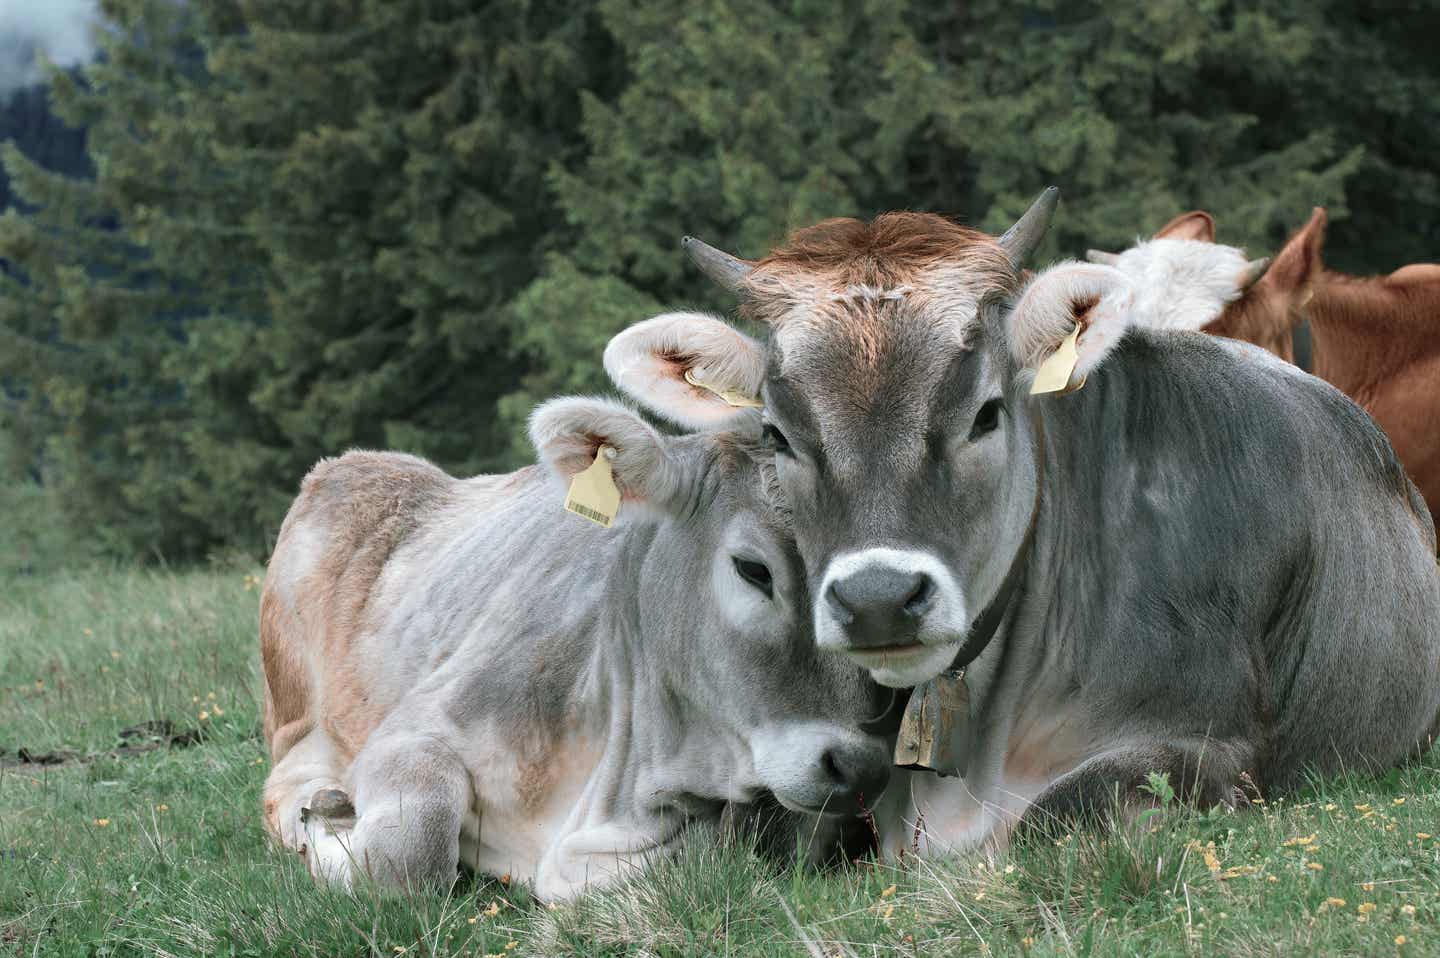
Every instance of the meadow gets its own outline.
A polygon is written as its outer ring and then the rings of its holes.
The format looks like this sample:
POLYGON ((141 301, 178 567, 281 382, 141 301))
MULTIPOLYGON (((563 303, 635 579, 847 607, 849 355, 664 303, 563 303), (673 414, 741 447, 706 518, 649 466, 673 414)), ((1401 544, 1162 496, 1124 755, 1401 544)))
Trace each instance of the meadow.
POLYGON ((95 956, 426 955, 1265 955, 1440 955, 1440 753, 1378 778, 1359 775, 1314 782, 1306 790, 1237 812, 1188 810, 1167 803, 1163 782, 1154 788, 1161 806, 1138 829, 1031 841, 1002 855, 813 871, 764 859, 745 843, 698 831, 679 858, 618 889, 554 907, 532 901, 524 887, 492 878, 464 878, 448 896, 384 898, 365 888, 353 897, 315 888, 299 860, 268 843, 257 810, 268 758, 260 736, 255 624, 260 568, 222 562, 196 571, 87 566, 36 574, 0 574, 0 955, 95 956))

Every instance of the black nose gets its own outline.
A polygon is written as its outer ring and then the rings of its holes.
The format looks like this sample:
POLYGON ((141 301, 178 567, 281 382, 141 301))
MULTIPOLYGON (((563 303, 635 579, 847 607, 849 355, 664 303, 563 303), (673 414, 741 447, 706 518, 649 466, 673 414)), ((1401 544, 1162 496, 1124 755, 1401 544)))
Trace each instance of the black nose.
POLYGON ((837 744, 826 750, 821 757, 822 765, 832 784, 832 796, 826 810, 843 813, 858 813, 875 805, 888 782, 892 762, 889 752, 878 745, 837 744))
POLYGON ((840 624, 861 640, 856 644, 877 645, 895 644, 903 633, 913 632, 915 625, 930 608, 935 592, 934 581, 926 573, 906 571, 883 565, 870 565, 831 583, 825 598, 840 624))

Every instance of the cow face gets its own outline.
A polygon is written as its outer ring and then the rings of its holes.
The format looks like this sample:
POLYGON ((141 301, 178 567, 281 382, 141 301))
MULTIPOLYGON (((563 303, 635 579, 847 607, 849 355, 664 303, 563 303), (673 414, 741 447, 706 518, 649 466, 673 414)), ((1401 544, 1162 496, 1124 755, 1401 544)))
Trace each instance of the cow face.
POLYGON ((748 801, 758 789, 769 789, 789 808, 811 812, 853 813, 879 796, 889 775, 890 757, 884 741, 861 728, 885 709, 882 694, 855 665, 818 653, 813 636, 809 597, 788 511, 779 500, 772 453, 763 444, 758 413, 738 417, 729 431, 664 437, 627 408, 606 400, 562 399, 545 404, 532 417, 531 432, 543 462, 563 480, 591 464, 601 444, 614 449, 613 474, 622 495, 620 521, 644 524, 645 547, 636 554, 635 596, 616 598, 635 614, 633 660, 643 680, 661 681, 677 712, 676 739, 703 735, 715 739, 715 766, 696 770, 684 789, 711 798, 748 801))
MULTIPOLYGON (((748 313, 774 330, 767 345, 728 346, 730 365, 746 381, 764 380, 764 436, 775 456, 777 481, 794 515, 797 544, 807 570, 818 646, 865 666, 880 684, 906 687, 935 676, 954 660, 974 622, 997 595, 1029 527, 1037 503, 1036 446, 1026 399, 1034 367, 1086 316, 1077 375, 1084 375, 1117 339, 1129 292, 1116 270, 1076 264, 1037 277, 1022 301, 1028 320, 1017 324, 1011 314, 1019 256, 1003 242, 925 214, 891 214, 868 224, 834 220, 804 231, 743 274, 748 313)), ((706 343, 732 343, 736 335, 714 319, 674 313, 622 334, 613 352, 644 355, 643 340, 651 329, 666 328, 666 343, 649 365, 631 359, 632 376, 619 384, 664 413, 670 394, 643 388, 648 377, 666 377, 663 365, 717 367, 706 343)), ((703 390, 683 398, 717 413, 720 409, 703 390)))

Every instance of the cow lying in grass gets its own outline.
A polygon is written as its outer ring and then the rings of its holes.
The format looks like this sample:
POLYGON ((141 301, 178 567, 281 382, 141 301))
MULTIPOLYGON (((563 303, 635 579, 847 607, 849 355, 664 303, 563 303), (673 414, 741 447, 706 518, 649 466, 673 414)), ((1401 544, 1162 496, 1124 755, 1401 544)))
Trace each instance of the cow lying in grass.
POLYGON ((773 499, 773 465, 754 413, 730 432, 666 438, 614 402, 567 397, 539 407, 530 429, 542 463, 508 475, 454 479, 424 460, 400 454, 354 452, 314 467, 285 520, 265 581, 261 605, 266 737, 275 763, 264 790, 265 821, 286 847, 302 851, 316 877, 347 887, 363 873, 386 885, 448 885, 459 865, 532 882, 541 898, 559 898, 623 872, 672 845, 687 824, 769 789, 786 807, 808 813, 855 813, 886 784, 890 758, 883 741, 860 732, 860 722, 884 710, 878 691, 852 662, 819 654, 810 631, 811 613, 786 514, 773 499), (613 473, 623 498, 620 519, 608 530, 562 510, 564 481, 593 463, 602 445, 614 450, 613 473))
POLYGON ((1421 500, 1376 425, 1335 389, 1249 345, 1190 332, 1134 328, 1136 288, 1121 270, 1071 262, 1040 273, 1021 293, 1018 271, 1044 231, 1056 198, 1052 190, 999 240, 925 213, 889 214, 869 223, 836 219, 802 231, 758 263, 687 242, 705 272, 741 295, 746 313, 770 328, 763 344, 713 318, 683 313, 654 318, 622 333, 606 354, 629 358, 612 372, 621 388, 679 422, 716 428, 735 413, 714 390, 687 389, 683 369, 701 366, 709 386, 761 396, 780 487, 793 514, 822 649, 865 667, 885 686, 918 686, 962 668, 969 698, 949 742, 963 777, 899 772, 874 817, 884 848, 893 854, 916 840, 928 854, 1005 840, 1017 821, 1045 825, 1139 801, 1150 773, 1165 773, 1176 792, 1205 806, 1236 801, 1247 778, 1263 791, 1302 784, 1306 770, 1387 769, 1426 748, 1440 731, 1440 582, 1433 527, 1421 500), (1048 388, 1069 394, 1031 396, 1040 366, 1052 371, 1057 356, 1065 361, 1048 388))
POLYGON ((1119 254, 1090 251, 1090 259, 1122 269, 1137 287, 1137 295, 1146 305, 1146 324, 1188 327, 1250 342, 1293 362, 1293 331, 1308 319, 1311 337, 1311 371, 1351 397, 1379 423, 1426 501, 1433 518, 1440 513, 1440 264, 1411 264, 1384 276, 1359 277, 1328 271, 1321 260, 1326 228, 1326 212, 1317 206, 1308 222, 1287 242, 1261 276, 1236 248, 1214 243, 1214 220, 1201 210, 1180 215, 1156 233, 1155 237, 1119 254))

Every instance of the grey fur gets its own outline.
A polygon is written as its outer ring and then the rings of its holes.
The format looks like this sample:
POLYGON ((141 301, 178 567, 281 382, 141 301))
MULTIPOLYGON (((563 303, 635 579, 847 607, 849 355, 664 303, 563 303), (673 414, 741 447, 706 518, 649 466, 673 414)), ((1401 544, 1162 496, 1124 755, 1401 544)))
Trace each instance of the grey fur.
POLYGON ((881 354, 858 359, 843 335, 826 336, 824 323, 772 339, 765 393, 769 415, 794 449, 779 459, 779 480, 795 514, 798 545, 816 590, 835 556, 874 546, 927 552, 953 569, 970 610, 984 609, 1024 534, 1037 478, 1043 483, 1034 541, 1017 599, 995 638, 969 669, 972 723, 965 782, 904 772, 875 817, 887 850, 903 848, 922 817, 928 849, 940 850, 1000 839, 1022 814, 1042 822, 1099 803, 1117 787, 1129 795, 1150 770, 1168 772, 1175 787, 1205 803, 1235 798, 1245 772, 1261 789, 1293 787, 1307 770, 1387 769, 1428 746, 1440 731, 1440 586, 1432 522, 1384 436, 1365 414, 1334 389, 1249 347, 1192 333, 1133 330, 1078 394, 1034 399, 1004 349, 1008 312, 995 304, 982 309, 980 333, 964 347, 927 333, 923 318, 894 303, 873 327, 886 330, 881 354), (972 442, 966 435, 981 403, 998 394, 1006 405, 1001 430, 972 442))
MULTIPOLYGON (((352 667, 369 680, 340 698, 312 704, 322 722, 276 763, 268 784, 285 844, 304 849, 316 875, 347 886, 363 871, 390 885, 448 884, 459 863, 533 882, 543 898, 565 897, 664 851, 691 819, 718 819, 723 805, 794 786, 790 801, 842 812, 831 752, 884 774, 889 758, 883 742, 858 730, 884 703, 861 669, 816 651, 801 570, 753 422, 748 431, 663 438, 663 457, 675 480, 663 514, 627 503, 616 526, 607 530, 562 510, 565 478, 534 467, 509 475, 452 480, 432 468, 442 492, 389 555, 366 601, 370 616, 339 661, 324 664, 316 688, 333 667, 352 667), (774 600, 722 615, 726 583, 749 590, 730 566, 732 554, 765 561, 774 579, 774 600), (351 763, 329 736, 330 718, 358 708, 382 715, 351 763), (783 756, 785 781, 766 780, 757 735, 777 728, 787 745, 811 743, 814 751, 783 756), (312 794, 324 810, 337 807, 354 795, 353 828, 302 813, 312 794)), ((325 563, 347 562, 344 540, 365 541, 365 529, 345 528, 367 468, 378 482, 397 467, 414 468, 411 457, 353 454, 316 469, 350 475, 349 496, 315 502, 324 481, 307 482, 275 554, 268 584, 299 636, 330 628, 324 600, 304 596, 325 563)), ((597 404, 584 431, 615 411, 597 404)), ((566 415, 586 412, 576 400, 566 415)))

